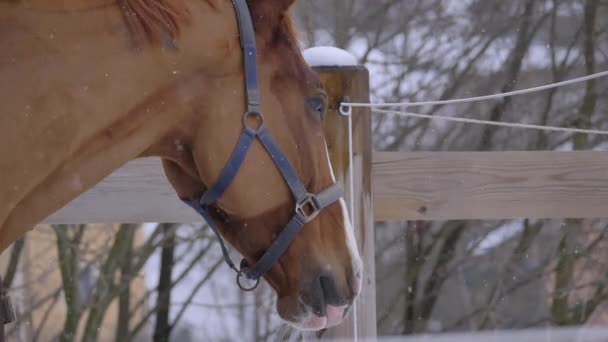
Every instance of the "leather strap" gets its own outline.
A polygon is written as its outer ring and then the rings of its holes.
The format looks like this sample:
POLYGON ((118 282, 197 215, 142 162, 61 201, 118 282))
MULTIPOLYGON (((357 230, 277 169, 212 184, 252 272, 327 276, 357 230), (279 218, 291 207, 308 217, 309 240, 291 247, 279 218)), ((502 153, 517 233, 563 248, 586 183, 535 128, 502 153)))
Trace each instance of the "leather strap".
POLYGON ((259 281, 251 288, 243 288, 239 280, 241 276, 258 281, 263 274, 268 271, 287 249, 304 225, 313 220, 323 209, 337 201, 342 195, 342 190, 336 183, 318 194, 311 194, 307 190, 278 144, 264 125, 263 117, 260 111, 260 96, 257 72, 257 55, 255 33, 249 9, 246 0, 232 0, 236 12, 243 55, 247 109, 243 117, 244 128, 228 161, 217 181, 197 200, 181 199, 202 216, 217 237, 221 247, 224 258, 229 267, 237 272, 237 281, 240 287, 245 290, 250 290, 256 287, 259 281), (293 216, 275 240, 261 258, 251 267, 246 267, 239 269, 230 258, 226 245, 210 212, 210 206, 218 200, 225 192, 233 181, 244 161, 252 145, 257 138, 270 156, 286 182, 296 203, 293 216), (257 126, 252 128, 250 121, 254 119, 258 121, 257 126))
POLYGON ((283 176, 296 202, 301 202, 307 194, 307 190, 300 180, 287 158, 273 138, 269 131, 263 126, 258 132, 258 137, 264 147, 283 176))
MULTIPOLYGON (((273 265, 288 248, 299 232, 308 221, 301 214, 296 212, 292 218, 272 244, 271 246, 254 266, 247 269, 244 273, 246 277, 253 280, 258 279, 272 267, 273 265)), ((334 203, 342 196, 342 190, 336 183, 315 197, 316 198, 319 211, 334 203)))
POLYGON ((249 8, 246 0, 232 0, 233 5, 236 13, 239 30, 240 41, 243 52, 243 57, 245 76, 245 80, 247 100, 247 111, 251 113, 260 113, 260 95, 258 83, 257 66, 257 55, 255 31, 253 25, 249 8))
POLYGON ((238 273, 242 273, 249 279, 259 279, 264 273, 268 271, 289 246, 304 225, 314 219, 321 210, 332 204, 341 198, 343 194, 339 185, 335 184, 315 195, 308 193, 293 168, 268 130, 263 125, 256 131, 247 128, 243 130, 238 143, 225 168, 213 187, 203 194, 200 200, 181 199, 202 216, 217 237, 227 264, 238 273), (242 164, 255 138, 260 140, 286 181, 291 191, 296 204, 296 209, 292 218, 262 257, 255 265, 244 270, 239 270, 231 259, 223 239, 212 216, 209 212, 209 206, 222 196, 232 182, 238 170, 242 164), (298 211, 297 208, 302 208, 303 211, 298 211))
POLYGON ((200 200, 200 204, 204 206, 213 204, 218 200, 231 184, 242 164, 255 138, 255 132, 246 129, 241 135, 234 150, 221 175, 213 186, 206 191, 200 200))

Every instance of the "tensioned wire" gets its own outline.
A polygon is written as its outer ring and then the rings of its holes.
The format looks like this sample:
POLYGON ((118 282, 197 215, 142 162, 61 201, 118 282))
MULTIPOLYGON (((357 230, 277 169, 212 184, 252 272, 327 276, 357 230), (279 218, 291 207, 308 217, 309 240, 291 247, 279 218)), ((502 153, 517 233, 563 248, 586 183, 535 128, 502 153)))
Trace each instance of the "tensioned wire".
POLYGON ((588 134, 608 135, 608 131, 592 129, 585 129, 551 126, 517 123, 494 121, 466 118, 414 113, 402 110, 380 109, 381 108, 399 107, 403 109, 410 107, 417 107, 429 105, 457 104, 477 102, 504 98, 513 96, 533 93, 549 89, 556 88, 587 81, 608 76, 608 71, 604 71, 582 77, 541 86, 497 94, 457 99, 450 100, 394 103, 368 103, 342 102, 341 106, 346 108, 351 107, 370 108, 372 112, 380 114, 390 114, 407 117, 411 117, 423 119, 440 120, 464 123, 488 125, 515 128, 534 129, 548 131, 557 131, 588 134))
POLYGON ((573 79, 536 87, 524 89, 497 94, 449 100, 415 102, 393 103, 365 103, 345 102, 341 104, 345 106, 374 108, 397 107, 405 108, 412 107, 417 107, 429 105, 456 104, 476 102, 509 97, 537 92, 545 90, 583 82, 590 80, 608 76, 608 70, 573 79))

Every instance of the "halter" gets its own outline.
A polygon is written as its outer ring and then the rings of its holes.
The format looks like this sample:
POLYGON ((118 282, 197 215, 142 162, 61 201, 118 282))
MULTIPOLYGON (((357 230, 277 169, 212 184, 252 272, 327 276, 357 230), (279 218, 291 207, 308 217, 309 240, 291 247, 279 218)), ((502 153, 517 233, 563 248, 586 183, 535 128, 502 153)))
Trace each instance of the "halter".
POLYGON ((247 110, 243 116, 243 129, 236 146, 217 182, 204 193, 199 200, 181 199, 201 215, 218 238, 224 258, 229 267, 237 273, 237 284, 243 291, 252 291, 258 286, 261 276, 268 271, 287 249, 298 233, 305 225, 315 219, 321 210, 332 204, 342 197, 342 190, 339 185, 334 184, 317 194, 309 193, 286 157, 264 124, 264 118, 260 110, 260 97, 257 74, 256 45, 255 34, 249 9, 246 0, 231 0, 235 9, 239 29, 240 41, 243 52, 247 110), (218 200, 231 184, 242 164, 251 146, 257 138, 270 156, 286 182, 296 203, 292 217, 275 240, 257 263, 250 267, 244 259, 241 263, 240 268, 236 267, 229 255, 225 244, 209 211, 210 206, 218 200), (242 284, 242 277, 254 282, 252 286, 248 287, 242 284))

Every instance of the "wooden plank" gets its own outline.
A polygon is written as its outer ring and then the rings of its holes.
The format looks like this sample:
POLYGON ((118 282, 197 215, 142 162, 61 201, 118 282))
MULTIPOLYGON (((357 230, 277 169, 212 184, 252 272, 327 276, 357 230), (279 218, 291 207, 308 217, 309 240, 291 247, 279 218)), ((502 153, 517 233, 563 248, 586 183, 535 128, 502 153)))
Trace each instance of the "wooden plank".
MULTIPOLYGON (((565 328, 555 327, 549 327, 547 328, 537 328, 517 330, 500 330, 445 333, 437 333, 416 335, 398 336, 384 336, 376 338, 363 339, 359 339, 360 342, 468 342, 510 342, 514 341, 521 342, 607 342, 608 329, 601 327, 569 327, 565 328)), ((352 340, 342 339, 336 339, 335 342, 348 342, 352 340)))
POLYGON ((201 217, 189 207, 181 202, 166 178, 159 158, 146 158, 136 160, 129 163, 109 176, 94 188, 86 192, 63 208, 46 219, 44 223, 56 224, 101 223, 135 223, 152 222, 175 223, 195 223, 202 222, 201 217))
MULTIPOLYGON (((373 184, 374 216, 376 220, 438 220, 461 219, 555 218, 603 218, 608 216, 608 153, 591 151, 569 152, 532 152, 375 152, 373 167, 373 184)), ((141 159, 130 163, 47 219, 45 223, 94 223, 169 222, 184 223, 201 222, 201 218, 188 207, 180 202, 165 177, 159 161, 154 159, 141 159)))
MULTIPOLYGON (((373 181, 374 219, 379 220, 420 220, 542 218, 603 218, 608 216, 608 153, 589 151, 567 152, 375 152, 373 166, 373 181)), ((45 223, 98 223, 167 222, 186 223, 201 222, 201 218, 188 207, 180 202, 165 177, 159 161, 154 159, 142 159, 130 163, 47 219, 45 223)))
POLYGON ((526 152, 429 152, 375 153, 374 158, 373 174, 374 180, 374 212, 376 220, 432 220, 542 218, 603 218, 608 216, 608 153, 595 151, 555 152, 530 151, 526 152))
POLYGON ((350 164, 348 140, 349 118, 338 113, 339 101, 345 96, 356 102, 369 102, 369 72, 365 67, 343 67, 321 67, 315 68, 321 79, 328 96, 328 108, 325 120, 325 133, 335 177, 345 190, 345 198, 348 208, 350 199, 354 199, 353 208, 353 225, 358 246, 363 263, 363 285, 361 293, 355 303, 353 311, 339 326, 327 330, 323 335, 323 339, 365 337, 375 338, 377 334, 376 315, 374 222, 371 193, 372 189, 372 133, 371 112, 367 109, 358 109, 352 112, 352 148, 353 156, 352 165, 350 164), (350 188, 349 175, 350 169, 353 171, 354 183, 350 188))

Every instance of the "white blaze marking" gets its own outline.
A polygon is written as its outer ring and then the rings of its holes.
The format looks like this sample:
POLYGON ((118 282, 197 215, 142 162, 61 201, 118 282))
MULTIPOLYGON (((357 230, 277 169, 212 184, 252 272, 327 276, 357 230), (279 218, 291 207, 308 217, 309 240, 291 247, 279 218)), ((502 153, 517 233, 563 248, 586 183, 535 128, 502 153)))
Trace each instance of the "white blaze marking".
POLYGON ((362 261, 359 253, 358 246, 354 234, 354 230, 351 224, 345 202, 342 198, 339 202, 342 209, 344 220, 344 225, 346 241, 346 244, 351 256, 351 259, 354 273, 361 271, 362 265, 362 261))
MULTIPOLYGON (((339 202, 341 208, 344 221, 343 224, 345 232, 346 243, 351 259, 354 274, 355 273, 360 272, 362 268, 362 261, 358 250, 358 246, 354 234, 354 230, 352 226, 351 221, 349 218, 348 211, 344 199, 340 197, 339 202)), ((327 160, 330 170, 331 177, 333 182, 336 182, 335 175, 330 160, 328 151, 326 146, 326 152, 327 160)))

